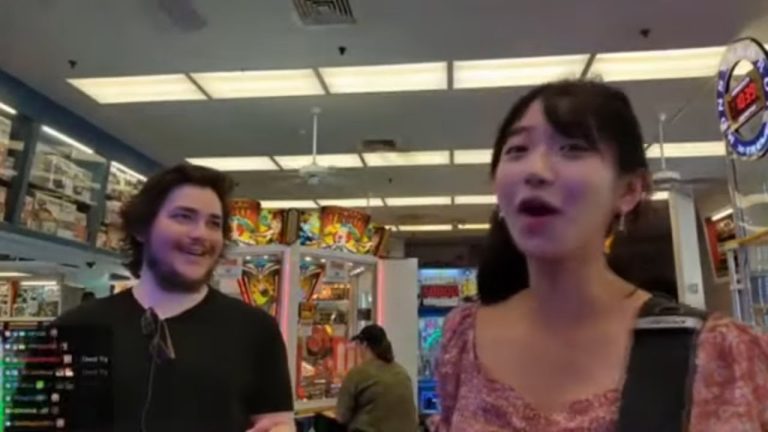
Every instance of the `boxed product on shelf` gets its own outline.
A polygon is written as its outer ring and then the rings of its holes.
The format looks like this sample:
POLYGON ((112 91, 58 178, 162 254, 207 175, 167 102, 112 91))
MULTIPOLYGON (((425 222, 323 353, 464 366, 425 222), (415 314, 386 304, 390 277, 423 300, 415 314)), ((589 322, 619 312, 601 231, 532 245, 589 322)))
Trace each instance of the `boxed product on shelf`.
POLYGON ((32 183, 49 188, 76 199, 86 202, 91 202, 92 197, 93 179, 93 174, 89 171, 79 166, 75 163, 55 153, 41 151, 34 159, 32 172, 30 178, 32 183))
POLYGON ((29 196, 25 196, 24 201, 24 205, 22 209, 20 217, 22 225, 28 228, 35 228, 35 223, 33 219, 34 205, 34 199, 29 196))
POLYGON ((109 200, 106 202, 105 213, 105 217, 104 224, 111 226, 121 226, 120 212, 123 202, 118 201, 114 200, 109 200))
POLYGON ((84 241, 86 239, 87 223, 87 215, 77 211, 76 205, 48 194, 41 192, 35 192, 34 203, 32 214, 33 228, 44 233, 54 235, 61 237, 84 241))
POLYGON ((61 291, 59 284, 48 285, 20 286, 18 290, 13 304, 12 313, 12 317, 55 317, 59 314, 61 291))
POLYGON ((1 221, 5 220, 7 189, 4 187, 0 186, 0 221, 1 221))
POLYGON ((101 226, 97 236, 97 242, 96 246, 99 248, 114 251, 119 251, 122 246, 122 241, 124 237, 124 233, 119 226, 101 226))
POLYGON ((5 161, 8 156, 8 153, 10 145, 10 138, 11 134, 12 122, 4 117, 0 116, 0 168, 6 165, 5 161))
POLYGON ((10 317, 11 293, 11 286, 10 281, 2 280, 0 283, 0 317, 10 317))
POLYGON ((144 181, 134 176, 124 173, 112 168, 108 177, 107 190, 106 192, 108 197, 122 203, 126 202, 141 189, 144 181))

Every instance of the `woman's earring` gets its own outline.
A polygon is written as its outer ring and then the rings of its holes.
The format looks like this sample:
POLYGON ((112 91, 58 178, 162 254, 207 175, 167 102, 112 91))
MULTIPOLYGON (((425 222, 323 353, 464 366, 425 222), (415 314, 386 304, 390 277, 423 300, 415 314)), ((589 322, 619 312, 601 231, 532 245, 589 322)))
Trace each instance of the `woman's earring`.
POLYGON ((618 224, 618 231, 623 233, 626 229, 625 222, 625 213, 621 212, 623 213, 620 213, 618 224))

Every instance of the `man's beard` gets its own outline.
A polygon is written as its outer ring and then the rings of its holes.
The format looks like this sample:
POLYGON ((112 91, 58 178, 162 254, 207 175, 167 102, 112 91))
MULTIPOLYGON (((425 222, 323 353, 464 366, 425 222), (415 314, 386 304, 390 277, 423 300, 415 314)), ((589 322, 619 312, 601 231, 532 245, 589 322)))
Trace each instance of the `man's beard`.
POLYGON ((211 279, 215 268, 215 264, 210 267, 201 278, 191 279, 184 276, 177 271, 165 261, 161 259, 154 253, 150 244, 145 250, 145 263, 147 268, 153 275, 155 280, 161 289, 168 292, 181 292, 192 293, 201 291, 211 279))

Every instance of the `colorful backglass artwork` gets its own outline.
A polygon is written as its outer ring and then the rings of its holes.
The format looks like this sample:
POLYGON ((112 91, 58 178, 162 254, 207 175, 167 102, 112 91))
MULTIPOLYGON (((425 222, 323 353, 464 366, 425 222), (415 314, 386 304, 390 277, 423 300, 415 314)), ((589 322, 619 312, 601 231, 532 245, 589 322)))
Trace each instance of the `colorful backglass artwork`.
POLYGON ((244 261, 242 275, 237 281, 243 300, 247 303, 261 308, 275 317, 277 313, 278 297, 280 282, 280 276, 281 264, 277 257, 267 256, 244 261))
POLYGON ((435 364, 439 351, 442 338, 442 334, 444 320, 444 316, 432 316, 428 317, 423 317, 419 319, 419 331, 420 345, 419 343, 420 358, 418 370, 418 376, 420 380, 425 379, 434 379, 435 364))

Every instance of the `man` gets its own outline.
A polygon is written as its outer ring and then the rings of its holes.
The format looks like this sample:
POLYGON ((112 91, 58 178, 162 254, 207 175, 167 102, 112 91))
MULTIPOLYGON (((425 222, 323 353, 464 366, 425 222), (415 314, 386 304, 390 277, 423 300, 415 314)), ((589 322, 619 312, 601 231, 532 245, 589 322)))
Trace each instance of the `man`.
POLYGON ((418 428, 418 417, 414 398, 412 381, 406 370, 396 362, 392 345, 384 329, 380 325, 372 324, 365 327, 352 340, 358 343, 362 360, 361 364, 349 371, 342 384, 337 401, 336 420, 345 425, 350 432, 416 432, 418 428))
POLYGON ((55 324, 61 326, 103 325, 111 328, 113 343, 112 369, 114 401, 114 431, 137 432, 197 431, 204 432, 294 432, 292 394, 285 345, 275 320, 266 313, 208 287, 208 283, 221 255, 230 231, 228 201, 233 185, 230 178, 215 170, 184 164, 168 169, 149 179, 143 188, 121 211, 129 257, 127 267, 138 279, 137 286, 107 298, 92 301, 60 317, 55 324))

